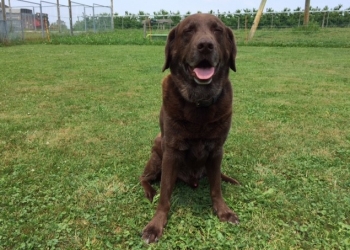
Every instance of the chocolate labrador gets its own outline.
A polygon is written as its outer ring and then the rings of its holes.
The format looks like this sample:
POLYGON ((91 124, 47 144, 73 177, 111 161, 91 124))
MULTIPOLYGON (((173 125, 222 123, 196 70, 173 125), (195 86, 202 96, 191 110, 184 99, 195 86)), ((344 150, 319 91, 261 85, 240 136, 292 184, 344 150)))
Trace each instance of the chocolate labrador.
POLYGON ((221 221, 227 221, 235 224, 238 223, 238 217, 226 204, 222 197, 221 180, 236 184, 239 182, 221 173, 221 163, 223 155, 223 146, 231 126, 233 92, 229 78, 229 69, 236 71, 235 60, 237 52, 233 33, 230 28, 226 27, 221 20, 211 14, 195 14, 186 18, 170 31, 165 49, 165 62, 163 71, 169 68, 171 73, 162 81, 162 105, 160 113, 160 127, 161 133, 156 137, 150 158, 140 179, 147 198, 152 201, 156 193, 150 183, 160 178, 160 198, 154 217, 143 230, 142 237, 148 244, 157 241, 162 234, 170 207, 170 199, 176 180, 180 179, 194 188, 198 187, 199 179, 204 176, 208 176, 210 187, 210 193, 214 210, 221 221))

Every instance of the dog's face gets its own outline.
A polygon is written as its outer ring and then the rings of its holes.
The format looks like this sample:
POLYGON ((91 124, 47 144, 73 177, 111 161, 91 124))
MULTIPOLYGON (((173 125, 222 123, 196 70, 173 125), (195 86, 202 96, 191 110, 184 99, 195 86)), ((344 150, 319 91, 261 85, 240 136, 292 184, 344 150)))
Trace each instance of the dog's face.
POLYGON ((215 81, 220 82, 221 77, 227 77, 229 68, 236 72, 235 60, 236 54, 236 47, 233 34, 230 28, 226 27, 222 21, 213 15, 207 14, 195 14, 186 18, 175 27, 169 34, 165 51, 166 59, 163 71, 170 68, 172 74, 180 77, 187 82, 198 85, 208 85, 215 81))

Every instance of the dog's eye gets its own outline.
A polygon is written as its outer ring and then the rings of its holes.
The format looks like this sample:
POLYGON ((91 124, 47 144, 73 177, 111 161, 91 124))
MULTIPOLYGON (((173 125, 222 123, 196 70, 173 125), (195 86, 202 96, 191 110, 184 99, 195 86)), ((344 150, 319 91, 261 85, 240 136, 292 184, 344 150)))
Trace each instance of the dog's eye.
POLYGON ((186 34, 190 34, 194 32, 195 31, 191 28, 188 28, 184 30, 185 35, 186 34))
POLYGON ((223 32, 223 29, 219 28, 214 28, 214 32, 215 34, 219 34, 223 32))

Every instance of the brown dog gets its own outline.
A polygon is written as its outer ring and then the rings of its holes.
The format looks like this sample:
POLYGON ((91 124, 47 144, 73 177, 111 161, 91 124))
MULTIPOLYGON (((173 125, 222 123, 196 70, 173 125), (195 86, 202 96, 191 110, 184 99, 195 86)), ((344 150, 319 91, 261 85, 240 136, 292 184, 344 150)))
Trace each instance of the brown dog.
POLYGON ((214 210, 221 221, 227 221, 233 223, 238 223, 238 217, 229 208, 223 200, 221 189, 221 179, 239 185, 237 181, 221 173, 221 163, 223 155, 223 146, 228 134, 231 125, 232 107, 232 91, 231 84, 228 78, 230 68, 235 71, 236 46, 233 34, 230 28, 226 27, 217 17, 209 14, 195 14, 184 19, 180 24, 170 31, 165 50, 166 59, 163 71, 170 68, 171 73, 163 80, 162 89, 163 102, 160 113, 160 127, 161 133, 156 137, 150 158, 140 179, 147 198, 152 201, 156 191, 151 187, 151 182, 161 178, 159 205, 153 218, 143 230, 142 238, 148 243, 157 241, 162 234, 170 207, 170 199, 176 180, 179 179, 187 183, 194 188, 198 186, 199 179, 205 175, 209 177, 210 193, 214 210))

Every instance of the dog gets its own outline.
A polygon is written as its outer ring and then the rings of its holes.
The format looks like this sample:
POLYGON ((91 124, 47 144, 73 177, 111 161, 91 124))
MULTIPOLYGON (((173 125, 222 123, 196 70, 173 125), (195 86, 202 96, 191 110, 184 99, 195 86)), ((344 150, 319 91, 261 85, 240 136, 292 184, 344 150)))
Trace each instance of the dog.
POLYGON ((177 179, 182 180, 193 188, 197 187, 200 179, 204 176, 208 177, 210 188, 210 193, 214 211, 220 220, 238 224, 239 222, 237 215, 227 206, 222 196, 221 185, 221 180, 239 185, 238 181, 221 173, 221 163, 223 155, 223 146, 231 126, 233 92, 229 77, 230 69, 236 71, 236 57, 237 51, 233 32, 218 18, 210 14, 194 14, 186 18, 170 31, 165 48, 165 63, 162 70, 170 69, 170 74, 162 81, 162 105, 159 118, 160 126, 160 132, 155 139, 151 155, 140 178, 146 197, 152 202, 156 192, 151 185, 152 182, 160 179, 160 196, 158 205, 154 216, 142 231, 142 239, 149 244, 158 241, 167 222, 167 216, 170 209, 170 198, 177 179))

